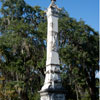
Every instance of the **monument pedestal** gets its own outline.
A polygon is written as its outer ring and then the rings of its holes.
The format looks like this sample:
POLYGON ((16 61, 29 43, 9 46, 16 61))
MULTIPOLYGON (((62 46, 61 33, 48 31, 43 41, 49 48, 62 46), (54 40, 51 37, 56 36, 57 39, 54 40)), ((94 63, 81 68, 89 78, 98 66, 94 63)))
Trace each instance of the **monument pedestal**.
POLYGON ((65 95, 66 91, 62 88, 60 89, 49 89, 42 91, 40 91, 41 100, 65 100, 65 95))

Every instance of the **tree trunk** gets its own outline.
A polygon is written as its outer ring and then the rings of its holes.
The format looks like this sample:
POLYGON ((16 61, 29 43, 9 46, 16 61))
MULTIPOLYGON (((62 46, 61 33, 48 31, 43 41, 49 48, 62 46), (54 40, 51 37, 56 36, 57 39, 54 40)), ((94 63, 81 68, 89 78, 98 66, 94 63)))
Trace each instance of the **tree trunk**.
POLYGON ((89 88, 91 100, 97 100, 95 90, 94 91, 93 87, 91 87, 89 88))
POLYGON ((86 77, 87 84, 89 88, 89 92, 91 100, 97 100, 96 95, 97 91, 96 90, 96 85, 95 76, 95 72, 91 72, 93 73, 89 76, 88 71, 87 73, 86 69, 84 69, 86 77), (90 76, 91 76, 91 77, 90 78, 90 76))
POLYGON ((96 91, 95 81, 94 77, 91 82, 91 84, 89 88, 91 89, 89 89, 90 91, 91 100, 97 100, 96 93, 97 95, 98 90, 96 91))
POLYGON ((22 92, 24 93, 21 93, 21 100, 29 100, 28 96, 26 92, 22 92))
POLYGON ((75 83, 75 88, 77 99, 78 100, 79 100, 79 96, 78 91, 76 84, 75 83))

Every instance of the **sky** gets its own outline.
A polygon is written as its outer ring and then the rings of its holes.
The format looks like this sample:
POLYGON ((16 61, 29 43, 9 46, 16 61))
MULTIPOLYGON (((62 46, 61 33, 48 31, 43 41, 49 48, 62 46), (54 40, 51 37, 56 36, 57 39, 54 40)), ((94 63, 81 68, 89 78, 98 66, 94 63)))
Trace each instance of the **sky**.
MULTIPOLYGON (((85 23, 92 27, 95 31, 99 31, 99 0, 56 0, 56 3, 59 8, 60 8, 64 7, 69 14, 71 18, 72 17, 76 19, 78 22, 81 18, 84 22, 85 20, 85 23)), ((25 0, 25 2, 32 6, 36 6, 37 5, 42 7, 40 8, 48 8, 48 7, 50 4, 51 0, 25 0)), ((0 6, 1 8, 1 3, 0 6)))
MULTIPOLYGON (((93 28, 96 30, 94 31, 99 31, 99 0, 56 0, 56 3, 59 8, 60 8, 64 7, 69 14, 71 18, 72 17, 76 19, 78 21, 81 19, 87 24, 93 28)), ((43 8, 48 8, 49 4, 50 4, 51 0, 25 0, 29 5, 34 6, 38 5, 42 7, 43 8)))

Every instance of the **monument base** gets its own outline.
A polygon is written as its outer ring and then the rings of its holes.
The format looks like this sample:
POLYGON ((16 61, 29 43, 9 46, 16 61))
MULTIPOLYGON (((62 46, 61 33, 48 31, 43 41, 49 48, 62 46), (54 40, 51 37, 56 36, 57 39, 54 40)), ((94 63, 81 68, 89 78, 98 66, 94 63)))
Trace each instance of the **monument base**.
POLYGON ((61 89, 50 89, 39 91, 41 98, 40 100, 65 100, 65 96, 66 92, 63 88, 61 89))

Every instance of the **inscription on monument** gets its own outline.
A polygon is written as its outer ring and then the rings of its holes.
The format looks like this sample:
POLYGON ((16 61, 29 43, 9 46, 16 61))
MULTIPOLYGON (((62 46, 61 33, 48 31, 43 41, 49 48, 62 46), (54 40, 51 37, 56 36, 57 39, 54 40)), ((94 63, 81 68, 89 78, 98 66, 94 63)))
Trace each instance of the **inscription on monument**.
POLYGON ((57 36, 57 32, 53 32, 53 41, 52 46, 52 50, 57 52, 58 50, 58 41, 57 36))

